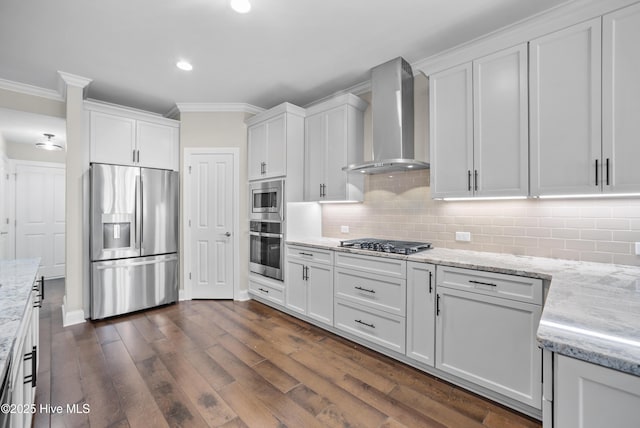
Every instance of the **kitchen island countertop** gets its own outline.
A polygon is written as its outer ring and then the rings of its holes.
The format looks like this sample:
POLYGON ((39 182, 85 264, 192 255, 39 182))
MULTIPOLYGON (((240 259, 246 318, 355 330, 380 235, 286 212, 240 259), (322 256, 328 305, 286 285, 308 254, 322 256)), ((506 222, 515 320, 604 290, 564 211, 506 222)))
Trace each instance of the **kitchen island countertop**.
POLYGON ((412 261, 538 278, 551 281, 537 333, 540 346, 551 351, 635 375, 640 376, 640 267, 576 261, 442 248, 435 248, 411 255, 391 254, 339 247, 340 240, 332 238, 290 239, 286 243, 373 256, 397 258, 412 261))
POLYGON ((0 380, 7 369, 8 357, 21 322, 23 318, 40 262, 39 258, 34 259, 0 260, 0 380))

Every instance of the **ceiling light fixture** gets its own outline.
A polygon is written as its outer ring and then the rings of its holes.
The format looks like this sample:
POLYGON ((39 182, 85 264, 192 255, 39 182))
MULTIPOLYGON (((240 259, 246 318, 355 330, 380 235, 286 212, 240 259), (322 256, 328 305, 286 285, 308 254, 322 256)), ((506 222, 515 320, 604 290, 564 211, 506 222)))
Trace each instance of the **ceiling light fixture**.
POLYGON ((244 14, 249 12, 251 9, 251 5, 249 1, 250 0, 231 0, 230 3, 231 8, 238 13, 244 14))
POLYGON ((41 141, 37 143, 36 142, 36 147, 41 149, 48 150, 61 150, 64 148, 59 143, 52 141, 52 139, 55 135, 53 134, 45 133, 44 136, 47 137, 46 140, 41 141))
POLYGON ((186 71, 190 71, 194 68, 193 67, 189 62, 185 61, 178 61, 176 64, 177 67, 182 70, 186 71))

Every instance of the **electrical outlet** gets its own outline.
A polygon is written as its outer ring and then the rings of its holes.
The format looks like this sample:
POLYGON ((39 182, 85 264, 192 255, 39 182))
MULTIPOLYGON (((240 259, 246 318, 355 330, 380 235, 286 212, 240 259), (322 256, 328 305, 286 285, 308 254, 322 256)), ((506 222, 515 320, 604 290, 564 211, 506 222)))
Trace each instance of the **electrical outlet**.
POLYGON ((342 225, 340 229, 341 231, 341 233, 349 233, 349 226, 347 225, 342 225))
POLYGON ((636 242, 635 245, 635 253, 636 255, 640 255, 640 242, 636 242))
POLYGON ((470 232, 456 232, 455 235, 455 239, 456 241, 469 242, 471 241, 471 236, 470 232))

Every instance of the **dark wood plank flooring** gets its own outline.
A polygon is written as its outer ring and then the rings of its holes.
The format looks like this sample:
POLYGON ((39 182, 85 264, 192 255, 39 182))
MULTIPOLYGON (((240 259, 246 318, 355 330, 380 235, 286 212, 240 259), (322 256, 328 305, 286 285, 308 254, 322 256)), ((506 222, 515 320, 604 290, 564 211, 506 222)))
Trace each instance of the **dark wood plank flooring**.
POLYGON ((63 328, 60 309, 65 287, 61 279, 46 282, 47 292, 40 318, 41 359, 36 399, 38 405, 64 406, 62 413, 38 412, 34 418, 34 427, 353 427, 541 427, 538 422, 337 336, 254 301, 190 301, 98 322, 91 322, 63 328), (68 412, 68 405, 75 406, 76 412, 68 412), (83 405, 88 405, 89 412, 83 413, 83 405))

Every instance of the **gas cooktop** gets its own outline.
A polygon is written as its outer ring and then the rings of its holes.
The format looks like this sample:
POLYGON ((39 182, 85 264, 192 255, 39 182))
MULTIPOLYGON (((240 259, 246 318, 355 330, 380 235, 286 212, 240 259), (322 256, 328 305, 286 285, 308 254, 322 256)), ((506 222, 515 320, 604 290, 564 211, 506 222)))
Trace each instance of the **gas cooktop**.
POLYGON ((431 248, 431 243, 416 242, 410 241, 402 241, 368 238, 363 238, 359 239, 347 240, 340 241, 340 247, 348 247, 356 249, 361 249, 382 252, 402 254, 408 255, 422 251, 431 248))

